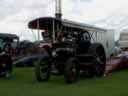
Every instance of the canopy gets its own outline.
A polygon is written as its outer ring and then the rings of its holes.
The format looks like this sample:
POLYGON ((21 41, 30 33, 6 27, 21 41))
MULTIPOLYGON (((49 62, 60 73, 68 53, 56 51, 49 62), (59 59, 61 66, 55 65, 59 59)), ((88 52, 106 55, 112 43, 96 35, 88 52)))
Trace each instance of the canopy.
POLYGON ((57 23, 63 24, 61 25, 64 26, 62 27, 75 29, 84 30, 82 31, 87 30, 85 31, 89 30, 93 30, 93 32, 96 32, 101 31, 105 32, 108 30, 101 28, 97 27, 86 24, 75 22, 64 19, 63 20, 52 17, 41 17, 43 18, 38 18, 29 22, 28 27, 32 29, 37 29, 46 30, 47 28, 47 26, 52 27, 53 25, 53 21, 55 25, 57 23))
POLYGON ((0 33, 0 39, 18 39, 20 38, 16 35, 7 33, 0 33))

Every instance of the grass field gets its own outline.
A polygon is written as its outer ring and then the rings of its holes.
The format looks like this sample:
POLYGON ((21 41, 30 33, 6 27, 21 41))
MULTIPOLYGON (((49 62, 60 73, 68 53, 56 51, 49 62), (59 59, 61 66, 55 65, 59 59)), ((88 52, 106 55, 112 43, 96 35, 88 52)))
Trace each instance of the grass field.
POLYGON ((70 84, 70 85, 65 84, 64 80, 62 76, 54 77, 52 76, 50 80, 51 81, 39 83, 35 79, 33 73, 33 69, 31 68, 19 68, 15 69, 14 75, 12 80, 6 80, 2 78, 0 78, 0 96, 128 96, 128 70, 126 70, 114 73, 111 75, 107 77, 99 78, 88 79, 86 78, 80 80, 80 82, 74 84, 70 84))

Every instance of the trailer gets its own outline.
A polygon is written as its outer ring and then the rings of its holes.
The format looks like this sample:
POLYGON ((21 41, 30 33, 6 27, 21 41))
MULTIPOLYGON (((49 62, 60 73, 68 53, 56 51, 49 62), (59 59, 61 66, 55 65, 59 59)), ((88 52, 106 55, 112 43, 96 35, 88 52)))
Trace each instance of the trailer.
POLYGON ((124 30, 120 33, 120 37, 118 43, 120 48, 124 50, 127 50, 128 48, 128 30, 124 30))

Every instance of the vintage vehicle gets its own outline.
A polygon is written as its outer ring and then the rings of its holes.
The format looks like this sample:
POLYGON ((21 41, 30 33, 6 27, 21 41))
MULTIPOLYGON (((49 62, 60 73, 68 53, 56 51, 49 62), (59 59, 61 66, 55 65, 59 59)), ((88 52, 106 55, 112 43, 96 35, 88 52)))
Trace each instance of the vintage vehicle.
POLYGON ((42 55, 35 64, 35 75, 38 81, 46 81, 50 79, 51 74, 55 74, 64 75, 65 80, 67 83, 71 83, 78 80, 81 73, 83 74, 83 73, 89 76, 90 77, 98 76, 103 76, 105 68, 106 62, 106 58, 108 58, 112 52, 109 52, 107 48, 108 48, 108 42, 106 38, 107 38, 107 30, 96 27, 83 24, 71 21, 59 19, 52 17, 42 17, 44 18, 39 18, 31 21, 29 22, 28 27, 32 29, 42 30, 42 32, 43 40, 47 43, 45 44, 44 42, 42 55), (101 37, 105 39, 103 40, 98 41, 98 37, 95 36, 100 36, 96 34, 101 34, 101 36, 101 37))
MULTIPOLYGON (((7 51, 6 49, 7 49, 7 47, 10 47, 14 49, 16 49, 18 42, 19 42, 19 37, 16 35, 15 34, 10 34, 10 33, 0 33, 0 49, 4 51, 7 51), (8 46, 10 44, 11 46, 8 46)), ((9 51, 9 50, 8 51, 9 51)), ((11 51, 11 50, 10 51, 11 51)))
POLYGON ((0 76, 7 76, 5 75, 9 76, 9 72, 10 74, 12 72, 12 68, 13 64, 12 57, 16 54, 16 50, 17 44, 19 40, 19 37, 13 34, 4 33, 0 33, 0 76))
POLYGON ((106 76, 113 72, 128 68, 128 51, 126 50, 121 50, 123 51, 119 52, 114 56, 107 60, 106 64, 105 75, 106 76))

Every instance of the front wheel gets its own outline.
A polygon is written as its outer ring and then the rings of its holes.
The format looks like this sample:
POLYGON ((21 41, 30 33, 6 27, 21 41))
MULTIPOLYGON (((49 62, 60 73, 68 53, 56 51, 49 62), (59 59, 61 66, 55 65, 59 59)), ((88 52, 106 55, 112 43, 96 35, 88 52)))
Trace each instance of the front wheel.
POLYGON ((35 75, 37 80, 40 81, 48 81, 50 77, 50 74, 51 66, 49 58, 40 58, 35 64, 35 75))
POLYGON ((66 83, 72 83, 76 81, 78 81, 80 75, 80 71, 79 64, 75 58, 69 58, 66 63, 65 66, 64 72, 64 76, 66 81, 66 83))

